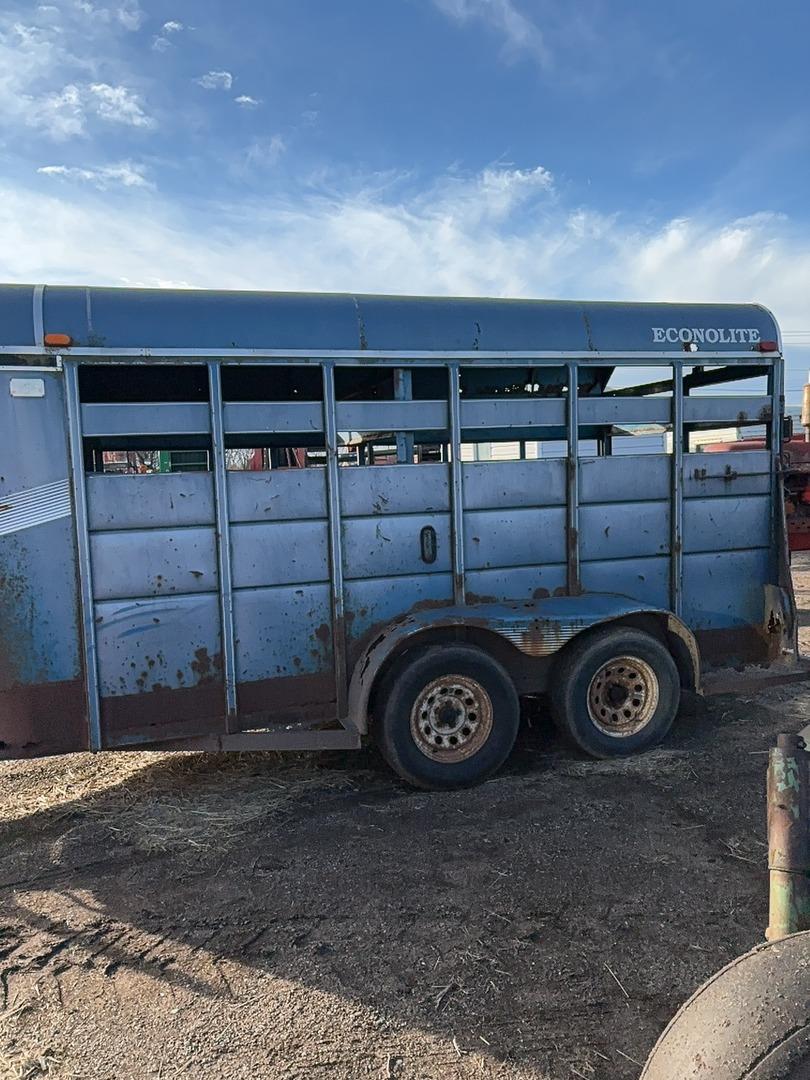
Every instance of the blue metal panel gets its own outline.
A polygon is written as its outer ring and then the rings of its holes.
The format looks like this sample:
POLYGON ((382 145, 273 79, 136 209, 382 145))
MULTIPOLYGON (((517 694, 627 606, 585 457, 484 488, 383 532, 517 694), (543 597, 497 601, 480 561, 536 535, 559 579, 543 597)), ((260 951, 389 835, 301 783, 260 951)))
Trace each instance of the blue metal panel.
POLYGON ((547 564, 539 566, 514 567, 507 569, 498 569, 474 571, 468 571, 467 576, 468 593, 467 598, 470 604, 503 600, 527 601, 549 596, 566 588, 567 570, 565 563, 547 564))
POLYGON ((91 537, 94 597, 98 600, 132 598, 216 591, 218 584, 215 532, 212 527, 190 527, 183 529, 147 530, 94 533, 91 537))
POLYGON ((215 593, 204 595, 166 596, 136 601, 125 600, 103 601, 96 605, 96 623, 99 681, 102 697, 110 697, 135 694, 160 688, 178 689, 194 687, 216 675, 220 669, 221 646, 219 600, 215 593))
POLYGON ((197 291, 189 290, 78 288, 48 287, 45 291, 45 331, 70 333, 76 342, 110 348, 134 345, 146 348, 262 348, 272 340, 276 348, 359 348, 360 337, 357 307, 352 297, 337 295, 197 291))
POLYGON ((19 345, 35 345, 33 315, 33 304, 34 288, 30 285, 5 285, 0 288, 0 335, 4 343, 19 345))
POLYGON ((239 683, 306 674, 332 672, 330 588, 327 584, 267 589, 239 589, 234 594, 234 612, 236 636, 237 671, 239 683))
POLYGON ((232 525, 231 532, 233 579, 234 588, 259 587, 298 583, 329 582, 328 529, 325 521, 290 521, 232 525))
POLYGON ((771 473, 771 456, 767 450, 754 450, 722 453, 697 453, 684 455, 684 495, 686 499, 711 496, 738 496, 770 493, 771 473))
POLYGON ((166 434, 208 434, 210 430, 209 405, 193 403, 170 404, 166 403, 128 404, 86 404, 81 407, 83 432, 85 436, 116 436, 145 435, 162 436, 166 434))
POLYGON ((226 403, 224 409, 225 432, 234 433, 310 433, 323 431, 323 421, 322 408, 319 403, 299 402, 287 403, 226 403))
MULTIPOLYGON (((405 297, 57 287, 44 289, 44 330, 70 334, 77 344, 105 348, 135 347, 153 350, 180 348, 216 350, 266 348, 298 350, 338 349, 349 350, 560 351, 601 352, 646 350, 652 355, 682 348, 680 332, 694 332, 702 350, 740 353, 752 348, 750 330, 762 340, 778 340, 778 329, 770 313, 754 305, 694 305, 603 303, 465 298, 405 297)), ((31 343, 30 286, 1 286, 0 309, 5 315, 2 337, 7 344, 20 345, 31 343)))
MULTIPOLYGON (((33 685, 78 679, 80 671, 76 568, 73 529, 70 517, 63 515, 56 519, 42 521, 34 526, 0 535, 0 693, 20 685, 33 685)), ((0 730, 0 741, 9 741, 0 730)))
POLYGON ((340 470, 339 479, 341 506, 344 517, 432 512, 449 510, 449 489, 448 466, 444 464, 424 464, 420 465, 394 465, 345 468, 340 470))
POLYGON ((632 461, 611 456, 599 458, 580 458, 580 494, 582 504, 595 503, 629 502, 668 499, 670 490, 670 455, 635 455, 632 461))
POLYGON ((441 573, 451 569, 450 524, 449 514, 413 514, 415 515, 344 519, 342 527, 344 570, 346 579, 384 577, 399 574, 415 575, 441 573), (421 532, 424 527, 432 527, 436 533, 436 560, 426 564, 422 559, 421 532))
POLYGON ((618 593, 642 603, 663 609, 669 608, 669 558, 657 557, 583 562, 581 567, 582 585, 585 590, 602 593, 609 592, 618 593))
POLYGON ((325 470, 321 468, 306 469, 282 469, 262 472, 234 471, 227 475, 231 522, 298 520, 310 518, 326 518, 326 479, 325 470))
POLYGON ((461 425, 465 432, 471 432, 475 429, 531 429, 535 427, 548 426, 565 427, 566 409, 565 399, 529 400, 525 399, 505 398, 501 400, 495 399, 461 400, 461 425))
POLYGON ((443 603, 451 604, 453 596, 453 579, 450 573, 388 578, 372 578, 346 582, 345 590, 347 617, 347 633, 351 641, 360 641, 373 629, 382 627, 405 612, 419 606, 430 606, 443 603))
POLYGON ((91 530, 146 529, 162 527, 176 528, 214 523, 213 485, 211 474, 200 472, 170 474, 118 475, 91 474, 87 476, 88 517, 91 530))
POLYGON ((471 570, 501 567, 533 565, 562 562, 566 559, 565 525, 566 515, 563 506, 541 509, 529 508, 521 509, 466 512, 464 522, 464 536, 467 568, 471 570))
POLYGON ((731 497, 689 500, 685 505, 684 520, 684 548, 685 552, 710 551, 723 551, 735 549, 767 548, 770 544, 771 512, 771 501, 768 495, 759 496, 731 497))
POLYGON ((78 749, 89 745, 82 683, 75 536, 72 520, 62 374, 56 371, 31 373, 42 382, 42 398, 21 398, 10 394, 11 380, 20 374, 0 370, 0 738, 10 754, 78 749))
POLYGON ((566 496, 566 469, 564 459, 554 460, 545 460, 477 463, 465 464, 462 469, 465 488, 465 510, 565 505, 566 496))
POLYGON ((749 551, 721 552, 684 555, 683 618, 692 629, 719 629, 749 625, 759 627, 762 622, 764 610, 763 582, 768 581, 769 565, 769 550, 762 549, 749 551))
POLYGON ((671 416, 671 408, 670 399, 666 397, 619 397, 589 398, 582 396, 580 400, 579 421, 581 425, 596 424, 661 423, 669 423, 671 416))
POLYGON ((663 554, 669 551, 670 541, 670 516, 669 502, 656 502, 591 504, 582 507, 580 511, 580 529, 582 560, 636 558, 663 554))
POLYGON ((448 407, 445 401, 423 401, 364 402, 337 403, 337 430, 354 432, 445 431, 448 426, 448 407))
POLYGON ((689 423, 695 422, 712 423, 764 423, 770 421, 771 411, 771 399, 767 396, 746 395, 691 396, 684 398, 684 422, 689 423))

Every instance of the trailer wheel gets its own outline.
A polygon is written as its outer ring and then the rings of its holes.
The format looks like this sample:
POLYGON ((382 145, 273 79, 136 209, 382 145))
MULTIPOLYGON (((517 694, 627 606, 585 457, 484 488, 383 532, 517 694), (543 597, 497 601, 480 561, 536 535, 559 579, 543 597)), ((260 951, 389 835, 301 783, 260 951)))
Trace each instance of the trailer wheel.
POLYGON ((670 729, 680 703, 680 680, 674 660, 664 645, 647 633, 629 628, 609 627, 573 642, 562 655, 552 680, 551 697, 553 714, 559 728, 580 748, 594 757, 626 756, 647 749, 661 741, 670 729))
POLYGON ((409 653, 386 675, 376 693, 374 734, 384 759, 406 782, 421 788, 438 790, 465 787, 481 781, 502 766, 513 748, 519 724, 519 702, 513 683, 504 668, 483 650, 463 643, 444 646, 432 646, 409 653))

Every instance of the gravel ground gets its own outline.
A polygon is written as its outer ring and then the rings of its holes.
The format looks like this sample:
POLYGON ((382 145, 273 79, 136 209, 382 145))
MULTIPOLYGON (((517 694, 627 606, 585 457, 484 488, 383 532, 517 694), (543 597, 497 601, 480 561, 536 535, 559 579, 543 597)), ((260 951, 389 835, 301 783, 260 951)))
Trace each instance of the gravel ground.
MULTIPOLYGON (((480 788, 456 793, 413 793, 394 780, 372 752, 295 757, 116 754, 0 764, 0 1075, 78 1077, 84 1080, 168 1080, 172 1077, 307 1080, 360 1078, 557 1080, 637 1077, 645 1056, 676 1007, 708 975, 764 937, 767 892, 764 785, 767 752, 779 730, 798 730, 810 721, 810 691, 799 684, 754 696, 688 700, 665 746, 630 762, 591 762, 561 746, 543 715, 531 717, 507 771, 480 788)), ((794 564, 804 647, 810 651, 810 558, 794 564)))

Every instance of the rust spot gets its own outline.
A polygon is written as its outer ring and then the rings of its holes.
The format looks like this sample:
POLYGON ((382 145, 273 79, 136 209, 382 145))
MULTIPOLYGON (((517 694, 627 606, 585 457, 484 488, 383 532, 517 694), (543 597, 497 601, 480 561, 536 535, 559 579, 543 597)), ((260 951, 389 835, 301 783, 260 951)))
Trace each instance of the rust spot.
POLYGON ((542 625, 538 620, 534 620, 522 637, 522 651, 534 656, 540 656, 544 654, 545 650, 545 636, 543 632, 542 625))
POLYGON ((0 748, 0 759, 7 759, 84 750, 89 746, 83 681, 78 679, 31 685, 21 685, 0 689, 0 729, 3 733, 3 744, 0 748), (59 718, 58 724, 54 723, 54 716, 59 718))
MULTIPOLYGON (((414 604, 409 610, 413 612, 443 608, 449 606, 453 602, 448 599, 424 599, 414 604)), ((398 620, 392 620, 392 622, 402 621, 407 616, 403 616, 398 620)))
POLYGON ((568 595, 568 591, 564 586, 559 586, 554 589, 552 596, 556 597, 560 597, 568 595))
POLYGON ((218 653, 211 657, 205 647, 196 649, 194 655, 195 659, 191 662, 190 667, 197 677, 197 684, 203 684, 215 681, 222 667, 222 655, 218 653))
POLYGON ((551 594, 547 588, 540 587, 535 589, 532 595, 533 599, 537 600, 549 598, 551 594))
POLYGON ((329 642, 331 634, 330 626, 326 623, 322 623, 315 631, 315 637, 325 645, 329 642))
POLYGON ((498 603, 498 598, 490 595, 473 593, 468 592, 466 596, 467 601, 472 604, 477 604, 498 603))

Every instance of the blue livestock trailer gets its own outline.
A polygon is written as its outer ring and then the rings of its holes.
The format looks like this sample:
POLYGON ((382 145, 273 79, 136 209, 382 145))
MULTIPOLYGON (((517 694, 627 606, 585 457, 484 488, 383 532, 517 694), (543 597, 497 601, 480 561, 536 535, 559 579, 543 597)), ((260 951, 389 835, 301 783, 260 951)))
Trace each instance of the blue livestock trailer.
POLYGON ((131 747, 214 749, 358 747, 371 734, 394 769, 413 784, 442 788, 475 782, 501 765, 514 745, 521 696, 545 694, 557 723, 578 746, 597 756, 623 755, 652 746, 670 729, 683 688, 699 691, 720 669, 774 671, 796 648, 796 614, 788 567, 780 473, 783 362, 775 319, 761 306, 590 303, 26 286, 0 287, 0 758, 131 747), (725 454, 692 452, 696 432, 748 425, 767 429, 766 448, 725 454), (633 453, 634 433, 659 431, 659 453, 633 453))

